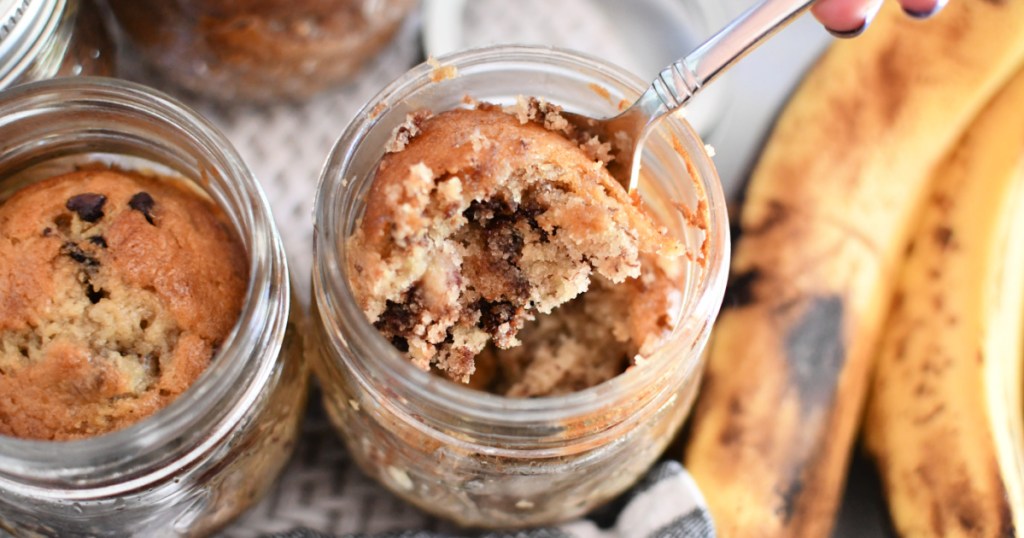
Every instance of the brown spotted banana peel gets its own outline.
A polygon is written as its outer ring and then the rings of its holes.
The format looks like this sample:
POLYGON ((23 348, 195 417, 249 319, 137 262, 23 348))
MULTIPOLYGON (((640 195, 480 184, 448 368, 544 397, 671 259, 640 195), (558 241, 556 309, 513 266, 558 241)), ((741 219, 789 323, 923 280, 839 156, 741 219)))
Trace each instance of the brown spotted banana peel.
POLYGON ((872 361, 892 295, 896 270, 915 215, 927 189, 929 174, 988 100, 1010 78, 1024 59, 1024 1, 956 0, 931 22, 907 20, 890 1, 864 37, 835 44, 810 72, 779 119, 752 178, 741 215, 739 239, 734 250, 732 284, 711 342, 708 365, 685 451, 685 463, 703 491, 721 537, 828 537, 843 487, 850 450, 863 408, 872 361))
POLYGON ((865 444, 879 466, 895 527, 903 536, 983 537, 1019 536, 1024 529, 1024 426, 1021 373, 1024 320, 1024 76, 1022 72, 984 109, 946 162, 937 169, 930 193, 908 247, 878 355, 863 428, 865 444))

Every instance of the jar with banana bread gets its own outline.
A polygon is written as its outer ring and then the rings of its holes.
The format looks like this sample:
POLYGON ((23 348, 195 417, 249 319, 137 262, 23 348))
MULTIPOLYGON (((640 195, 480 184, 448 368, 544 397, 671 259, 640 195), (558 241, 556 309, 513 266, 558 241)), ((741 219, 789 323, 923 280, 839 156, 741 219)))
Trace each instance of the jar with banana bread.
POLYGON ((599 60, 547 47, 503 46, 459 53, 431 65, 418 66, 377 95, 343 134, 325 166, 314 209, 313 322, 317 339, 314 363, 328 413, 358 465, 391 491, 428 512, 472 527, 513 528, 547 524, 580 515, 621 493, 638 479, 672 440, 691 406, 703 366, 702 352, 722 300, 729 256, 729 238, 723 193, 704 144, 680 115, 669 118, 646 141, 640 190, 630 194, 609 175, 610 145, 567 124, 561 110, 599 117, 613 114, 641 93, 645 85, 629 73, 599 60))
POLYGON ((0 89, 21 83, 61 76, 93 75, 98 76, 112 75, 115 68, 115 51, 93 0, 0 0, 0 18, 3 22, 3 30, 0 34, 0 89))
POLYGON ((306 394, 306 369, 296 324, 284 251, 263 193, 235 150, 212 125, 178 102, 145 87, 112 79, 73 77, 25 84, 0 93, 0 134, 6 145, 0 164, 0 529, 19 536, 192 536, 213 533, 265 494, 287 461, 295 441, 306 394))
POLYGON ((265 102, 305 99, 324 89, 348 80, 394 36, 401 23, 416 4, 414 0, 177 0, 109 0, 109 4, 129 43, 168 80, 188 90, 220 100, 265 102))

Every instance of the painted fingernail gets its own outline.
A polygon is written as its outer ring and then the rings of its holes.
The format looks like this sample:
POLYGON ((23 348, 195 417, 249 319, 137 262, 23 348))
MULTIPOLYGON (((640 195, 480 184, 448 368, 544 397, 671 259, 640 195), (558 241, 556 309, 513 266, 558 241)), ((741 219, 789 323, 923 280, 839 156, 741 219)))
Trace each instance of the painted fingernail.
POLYGON ((913 18, 921 20, 927 19, 935 15, 945 7, 947 0, 938 0, 931 10, 923 11, 917 11, 904 7, 903 10, 907 15, 913 18))
POLYGON ((862 34, 866 29, 868 27, 869 21, 865 20, 860 26, 850 30, 841 31, 830 28, 826 28, 829 33, 835 37, 844 39, 856 37, 862 34))

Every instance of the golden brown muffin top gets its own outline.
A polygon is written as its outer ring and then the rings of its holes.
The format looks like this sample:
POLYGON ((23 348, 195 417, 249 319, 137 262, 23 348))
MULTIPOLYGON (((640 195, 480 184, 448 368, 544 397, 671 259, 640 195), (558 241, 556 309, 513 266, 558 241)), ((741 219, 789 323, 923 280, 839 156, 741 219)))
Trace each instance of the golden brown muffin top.
POLYGON ((78 171, 40 181, 20 190, 0 206, 0 434, 33 439, 64 440, 95 436, 128 426, 163 408, 190 387, 208 365, 217 347, 237 322, 247 283, 247 263, 243 248, 221 213, 211 202, 178 182, 114 170, 78 171))

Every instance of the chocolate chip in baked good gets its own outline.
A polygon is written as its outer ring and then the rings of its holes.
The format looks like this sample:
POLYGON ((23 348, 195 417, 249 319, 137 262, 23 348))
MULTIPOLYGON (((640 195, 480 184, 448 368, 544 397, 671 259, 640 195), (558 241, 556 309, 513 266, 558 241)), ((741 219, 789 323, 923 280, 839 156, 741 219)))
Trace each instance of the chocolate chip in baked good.
POLYGON ((129 207, 134 210, 139 211, 151 225, 154 223, 151 212, 155 204, 155 202, 151 195, 146 192, 139 192, 133 196, 129 201, 129 207))
POLYGON ((60 215, 56 216, 53 220, 54 225, 57 227, 57 230, 64 234, 69 233, 72 220, 71 215, 66 213, 61 213, 60 215))
POLYGON ((514 321, 515 316, 519 313, 519 309, 512 303, 507 301, 489 301, 482 299, 477 302, 476 307, 480 312, 480 325, 482 329, 489 333, 494 334, 498 333, 502 325, 514 321))
POLYGON ((105 249, 109 246, 108 245, 104 237, 99 235, 88 237, 88 241, 94 245, 98 246, 105 249))
POLYGON ((408 352, 409 348, 408 342, 406 338, 396 335, 391 338, 391 344, 399 351, 403 353, 408 352))
POLYGON ((415 327, 423 306, 414 299, 417 293, 415 287, 408 291, 400 302, 387 300, 385 310, 374 324, 377 329, 389 336, 403 336, 409 334, 415 327))
POLYGON ((109 293, 102 289, 102 288, 98 290, 93 287, 92 283, 88 283, 86 289, 86 294, 88 298, 92 304, 97 304, 101 300, 105 298, 109 297, 109 293))
POLYGON ((68 241, 64 243, 61 248, 61 253, 70 257, 71 259, 88 267, 96 267, 100 265, 99 261, 85 253, 76 243, 68 241))
POLYGON ((495 197, 491 199, 477 200, 473 200, 463 214, 469 221, 479 223, 482 227, 487 227, 491 225, 491 221, 498 220, 510 220, 515 214, 518 208, 517 203, 495 197))
POLYGON ((66 205, 67 209, 78 214, 79 218, 87 222, 96 222, 104 216, 102 209, 106 201, 106 196, 101 194, 93 193, 83 193, 71 197, 67 200, 66 205))
POLYGON ((52 233, 52 228, 48 227, 45 227, 42 231, 42 236, 44 237, 48 237, 53 234, 52 233))
POLYGON ((544 204, 536 200, 532 192, 528 191, 527 196, 525 196, 523 201, 519 206, 518 210, 529 219, 534 219, 541 214, 543 214, 547 209, 544 204))

